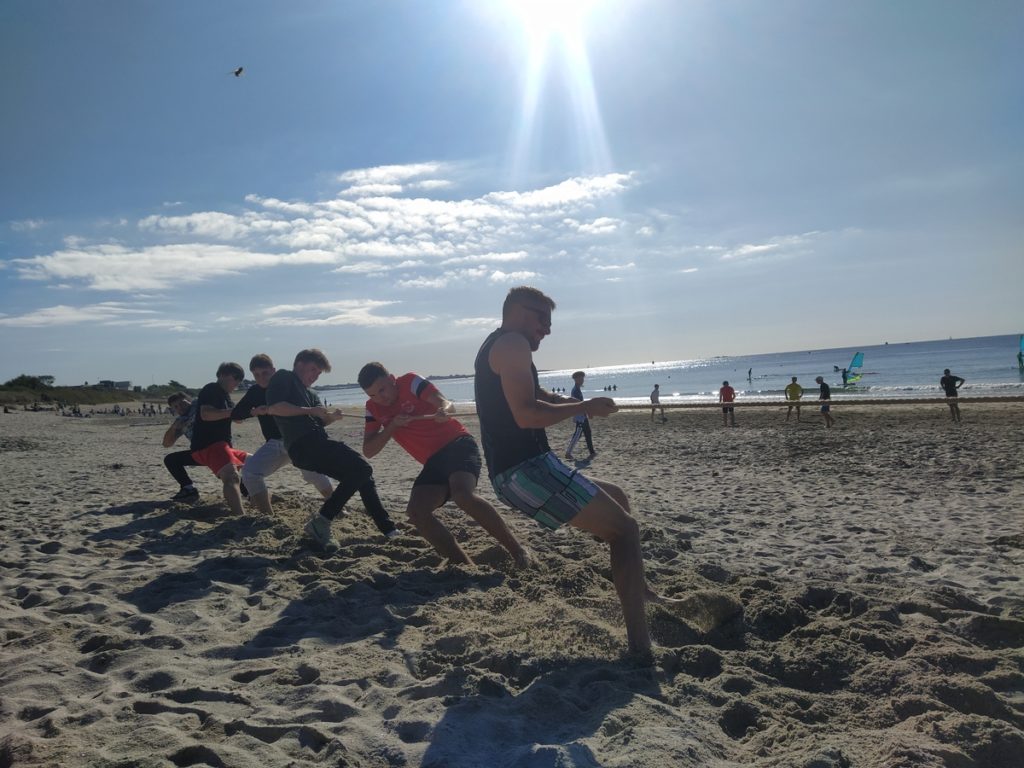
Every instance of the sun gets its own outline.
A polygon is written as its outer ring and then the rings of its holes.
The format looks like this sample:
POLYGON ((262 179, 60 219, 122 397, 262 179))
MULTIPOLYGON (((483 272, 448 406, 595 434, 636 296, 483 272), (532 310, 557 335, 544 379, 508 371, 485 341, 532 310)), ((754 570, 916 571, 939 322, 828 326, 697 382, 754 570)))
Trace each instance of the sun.
POLYGON ((571 39, 580 35, 587 19, 599 0, 506 0, 509 10, 520 21, 529 37, 536 43, 556 37, 571 39))

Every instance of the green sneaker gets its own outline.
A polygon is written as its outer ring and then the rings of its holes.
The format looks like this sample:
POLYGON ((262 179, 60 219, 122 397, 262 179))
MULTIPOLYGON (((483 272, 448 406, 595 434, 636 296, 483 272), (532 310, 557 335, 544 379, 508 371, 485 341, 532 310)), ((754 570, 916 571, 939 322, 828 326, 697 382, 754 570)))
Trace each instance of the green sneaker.
POLYGON ((331 530, 331 521, 321 515, 318 511, 310 519, 305 526, 305 533, 309 536, 326 552, 333 552, 338 550, 339 546, 337 541, 333 536, 331 530))

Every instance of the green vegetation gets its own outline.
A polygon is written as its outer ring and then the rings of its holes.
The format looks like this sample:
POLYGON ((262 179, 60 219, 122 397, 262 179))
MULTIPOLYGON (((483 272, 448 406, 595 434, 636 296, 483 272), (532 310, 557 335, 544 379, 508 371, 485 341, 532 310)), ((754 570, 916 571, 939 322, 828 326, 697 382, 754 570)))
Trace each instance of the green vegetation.
POLYGON ((97 385, 91 386, 86 385, 73 387, 53 386, 54 376, 32 376, 23 374, 0 385, 0 403, 20 406, 34 403, 49 406, 59 403, 71 405, 97 405, 133 401, 140 402, 144 401, 164 403, 169 395, 179 391, 194 395, 195 391, 172 379, 167 385, 151 385, 139 391, 114 390, 101 387, 97 385))

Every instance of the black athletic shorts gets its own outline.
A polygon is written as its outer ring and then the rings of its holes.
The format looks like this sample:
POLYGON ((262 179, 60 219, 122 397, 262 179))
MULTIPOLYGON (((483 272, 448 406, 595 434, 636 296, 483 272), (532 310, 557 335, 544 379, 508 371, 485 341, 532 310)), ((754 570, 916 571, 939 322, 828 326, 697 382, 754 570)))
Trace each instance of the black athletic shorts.
POLYGON ((454 473, 461 471, 472 473, 475 478, 479 479, 482 466, 480 453, 474 438, 469 435, 462 435, 453 440, 438 451, 424 464, 421 472, 414 482, 414 486, 429 485, 449 486, 449 477, 454 473))

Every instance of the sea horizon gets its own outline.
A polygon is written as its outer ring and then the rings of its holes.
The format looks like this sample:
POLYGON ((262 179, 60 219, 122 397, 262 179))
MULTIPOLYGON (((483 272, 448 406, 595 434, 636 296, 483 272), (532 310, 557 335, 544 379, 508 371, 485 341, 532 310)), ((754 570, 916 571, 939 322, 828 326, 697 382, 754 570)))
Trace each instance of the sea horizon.
MULTIPOLYGON (((999 335, 885 343, 867 346, 826 348, 734 356, 717 356, 595 366, 577 365, 537 370, 543 388, 570 391, 572 387, 571 373, 582 369, 587 375, 583 390, 586 397, 609 395, 624 405, 648 403, 653 384, 659 384, 662 403, 701 402, 713 401, 722 382, 729 381, 741 399, 759 400, 783 398, 783 389, 795 375, 809 397, 818 395, 814 378, 820 374, 831 387, 833 399, 872 398, 908 398, 942 394, 937 385, 945 367, 965 379, 963 396, 1024 395, 1024 377, 1018 367, 1019 334, 999 335), (858 351, 865 354, 861 380, 844 388, 840 373, 858 351)), ((460 374, 426 374, 450 400, 457 403, 473 403, 472 373, 460 374)), ((319 386, 318 390, 333 405, 361 405, 366 399, 357 384, 319 386)))

